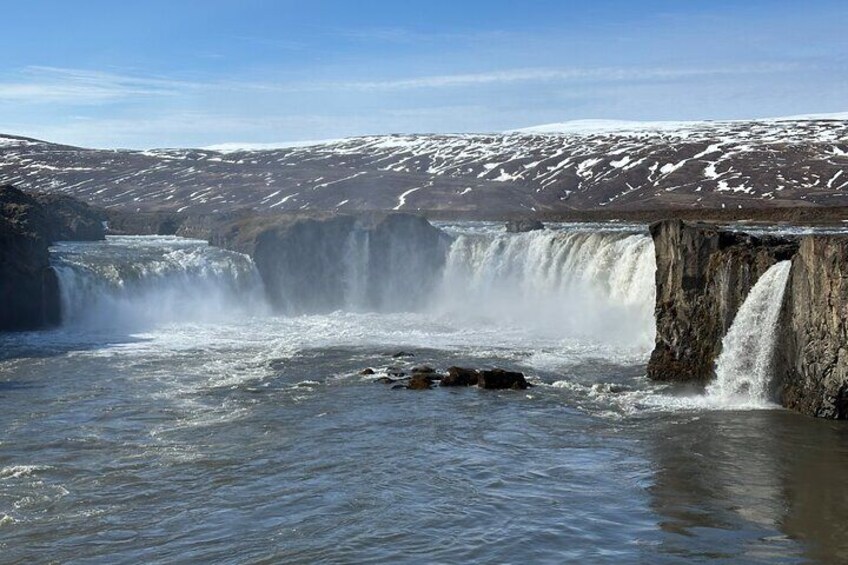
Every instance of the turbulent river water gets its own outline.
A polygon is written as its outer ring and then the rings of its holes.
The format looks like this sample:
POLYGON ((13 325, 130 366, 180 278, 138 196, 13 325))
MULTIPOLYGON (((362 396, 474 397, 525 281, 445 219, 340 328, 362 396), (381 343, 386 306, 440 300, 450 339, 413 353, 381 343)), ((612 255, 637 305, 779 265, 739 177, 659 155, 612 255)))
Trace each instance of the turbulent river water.
MULTIPOLYGON (((728 395, 649 383, 643 375, 654 337, 654 248, 643 227, 620 225, 563 225, 540 232, 511 235, 490 224, 443 225, 453 235, 438 285, 411 313, 397 307, 368 310, 357 297, 369 282, 355 256, 345 269, 350 297, 334 312, 280 316, 266 305, 261 280, 248 257, 209 247, 202 242, 161 237, 113 237, 102 243, 62 243, 51 252, 61 285, 64 323, 57 330, 0 336, 0 562, 452 562, 838 562, 848 552, 848 428, 838 422, 818 421, 785 411, 758 396, 728 395), (426 364, 442 369, 452 365, 522 370, 536 386, 524 392, 439 388, 429 391, 395 390, 358 374, 363 369, 426 364), (400 350, 415 357, 392 358, 400 350)), ((758 302, 747 309, 768 320, 768 307, 758 302)), ((771 285, 757 295, 768 296, 781 289, 771 285)))

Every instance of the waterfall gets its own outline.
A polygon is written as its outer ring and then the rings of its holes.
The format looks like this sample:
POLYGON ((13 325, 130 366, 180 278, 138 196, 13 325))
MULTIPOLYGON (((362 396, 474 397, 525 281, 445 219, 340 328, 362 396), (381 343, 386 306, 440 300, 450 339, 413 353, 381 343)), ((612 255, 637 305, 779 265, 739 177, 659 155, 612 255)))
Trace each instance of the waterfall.
POLYGON ((741 306, 722 342, 722 352, 716 362, 716 380, 707 387, 707 395, 723 399, 742 399, 760 403, 768 401, 772 362, 777 332, 777 325, 785 289, 790 271, 791 261, 780 261, 769 268, 758 280, 741 306))
POLYGON ((655 260, 652 241, 646 234, 544 230, 515 235, 507 234, 460 234, 450 248, 438 306, 444 312, 452 312, 498 323, 528 325, 564 336, 590 339, 594 341, 628 343, 650 349, 654 340, 655 260))
POLYGON ((63 324, 101 328, 108 327, 136 327, 164 322, 221 319, 236 313, 257 312, 264 308, 261 282, 250 257, 209 246, 206 242, 172 237, 109 237, 104 243, 61 243, 51 248, 51 263, 59 278, 63 324))
POLYGON ((254 255, 258 269, 249 257, 210 246, 204 242, 164 237, 111 237, 104 243, 62 243, 52 249, 52 263, 59 277, 64 323, 98 326, 131 325, 200 320, 254 311, 264 304, 265 291, 278 312, 291 315, 340 311, 355 312, 416 312, 431 315, 456 327, 523 328, 536 335, 583 344, 621 344, 648 352, 654 341, 655 262, 652 238, 641 232, 604 229, 552 229, 520 234, 505 234, 500 226, 456 226, 452 238, 423 221, 389 217, 374 226, 343 218, 327 223, 303 223, 261 243, 254 255))
POLYGON ((277 310, 290 315, 324 313, 340 310, 359 312, 380 312, 419 311, 429 301, 441 275, 451 238, 419 217, 390 215, 376 220, 341 216, 321 221, 308 220, 295 223, 264 238, 258 243, 254 256, 268 288, 270 300, 277 310))

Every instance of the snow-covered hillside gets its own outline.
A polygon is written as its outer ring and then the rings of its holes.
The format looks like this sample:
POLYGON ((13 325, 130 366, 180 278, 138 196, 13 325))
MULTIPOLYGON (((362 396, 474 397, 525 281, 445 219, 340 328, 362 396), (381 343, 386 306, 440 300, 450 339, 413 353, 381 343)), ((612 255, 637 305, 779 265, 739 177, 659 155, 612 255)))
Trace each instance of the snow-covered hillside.
POLYGON ((381 209, 498 212, 527 210, 550 211, 574 209, 806 205, 848 205, 848 122, 843 115, 769 120, 720 122, 614 122, 593 120, 550 125, 499 134, 371 136, 274 149, 240 150, 233 146, 211 149, 169 149, 144 151, 84 149, 12 137, 0 137, 0 181, 27 189, 56 191, 75 195, 95 204, 137 210, 169 209, 203 212, 248 207, 264 210, 326 210, 381 209))

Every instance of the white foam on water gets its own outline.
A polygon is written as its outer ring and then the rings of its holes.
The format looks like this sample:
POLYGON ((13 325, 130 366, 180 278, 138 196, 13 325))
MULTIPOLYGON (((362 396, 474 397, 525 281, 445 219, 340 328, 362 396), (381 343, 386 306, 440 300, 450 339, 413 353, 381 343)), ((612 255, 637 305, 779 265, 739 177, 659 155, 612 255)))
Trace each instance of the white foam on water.
POLYGON ((50 469, 50 467, 41 465, 13 465, 0 468, 0 480, 17 479, 17 478, 28 477, 37 472, 50 469))

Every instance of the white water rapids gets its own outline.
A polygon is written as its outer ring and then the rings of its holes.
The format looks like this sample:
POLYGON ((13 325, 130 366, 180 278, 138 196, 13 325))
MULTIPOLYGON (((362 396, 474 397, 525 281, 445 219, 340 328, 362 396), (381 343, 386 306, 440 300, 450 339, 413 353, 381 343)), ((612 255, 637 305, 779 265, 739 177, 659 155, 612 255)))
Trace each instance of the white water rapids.
POLYGON ((650 347, 654 340, 655 262, 653 244, 647 235, 630 233, 544 230, 515 235, 503 234, 460 234, 451 246, 437 305, 441 311, 459 313, 471 318, 490 322, 532 326, 540 331, 610 343, 627 343, 650 347))
POLYGON ((62 243, 52 248, 52 262, 60 282, 62 316, 64 324, 95 329, 114 327, 139 328, 164 323, 184 321, 213 321, 226 319, 235 313, 255 313, 265 311, 260 277, 249 257, 209 246, 205 242, 174 237, 120 237, 97 243, 62 243))
MULTIPOLYGON (((280 292, 296 303, 298 291, 310 291, 308 299, 320 307, 334 302, 334 297, 322 295, 339 290, 338 312, 383 314, 388 318, 404 310, 450 321, 457 327, 480 326, 509 333, 520 327, 541 338, 622 345, 647 351, 653 342, 654 272, 655 266, 652 242, 646 234, 627 231, 548 230, 509 235, 492 226, 464 230, 448 229, 455 237, 444 258, 431 266, 432 252, 425 253, 399 235, 397 256, 404 259, 407 269, 387 272, 373 268, 373 258, 359 251, 364 245, 350 245, 342 264, 327 266, 326 273, 305 290, 300 279, 280 292), (412 284, 436 269, 438 282, 422 297, 423 287, 412 284), (314 292, 316 283, 323 285, 316 301, 314 292)), ((161 237, 111 237, 103 244, 62 244, 54 248, 53 263, 60 278, 64 322, 92 327, 222 319, 232 315, 264 313, 260 279, 249 257, 208 246, 205 242, 161 237)))

